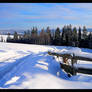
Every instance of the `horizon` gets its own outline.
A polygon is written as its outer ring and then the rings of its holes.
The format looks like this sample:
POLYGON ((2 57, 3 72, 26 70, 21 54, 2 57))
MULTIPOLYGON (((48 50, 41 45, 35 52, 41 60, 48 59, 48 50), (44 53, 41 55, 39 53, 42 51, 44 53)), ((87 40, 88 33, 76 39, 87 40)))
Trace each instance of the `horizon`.
POLYGON ((48 25, 51 29, 56 29, 56 27, 59 27, 61 30, 62 28, 66 23, 66 25, 71 24, 72 24, 73 28, 74 26, 78 28, 80 25, 81 29, 83 26, 86 26, 86 28, 92 28, 92 20, 91 22, 92 16, 92 4, 88 3, 0 3, 0 14, 1 12, 0 18, 1 22, 0 23, 0 30, 26 30, 30 29, 34 26, 35 26, 39 29, 37 30, 41 30, 43 27, 45 30, 48 25))
MULTIPOLYGON (((12 30, 0 30, 0 35, 7 35, 7 33, 15 34, 14 33, 15 31, 20 34, 21 34, 25 33, 23 32, 28 30, 15 30, 10 29, 12 30)), ((90 33, 88 32, 92 32, 92 28, 87 28, 87 32, 90 33)), ((55 29, 51 29, 51 31, 55 31, 55 29)), ((38 34, 40 31, 42 30, 38 30, 38 34)), ((62 29, 59 30, 62 32, 62 29)), ((30 32, 32 31, 28 29, 30 32)), ((78 32, 78 29, 77 30, 78 32)))

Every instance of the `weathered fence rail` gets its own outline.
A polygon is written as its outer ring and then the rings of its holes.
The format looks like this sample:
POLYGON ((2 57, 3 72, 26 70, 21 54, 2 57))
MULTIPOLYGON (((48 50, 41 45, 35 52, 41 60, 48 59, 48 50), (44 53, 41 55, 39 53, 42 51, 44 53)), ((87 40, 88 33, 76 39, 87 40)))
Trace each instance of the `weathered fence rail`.
POLYGON ((79 60, 83 60, 92 62, 92 58, 85 57, 81 56, 75 56, 74 54, 74 56, 71 54, 66 54, 68 53, 63 54, 51 52, 48 52, 49 55, 51 55, 59 57, 66 57, 70 59, 72 58, 73 59, 79 60))
POLYGON ((63 54, 60 53, 48 52, 48 54, 53 56, 62 57, 63 61, 63 63, 60 62, 60 65, 63 70, 64 68, 64 71, 71 75, 76 75, 78 73, 91 74, 92 76, 92 69, 80 67, 75 67, 74 64, 75 62, 77 65, 77 60, 80 60, 85 61, 83 60, 92 62, 92 58, 85 57, 81 56, 75 56, 75 54, 71 54, 67 53, 63 54), (71 59, 71 65, 69 65, 68 60, 69 59, 71 59))

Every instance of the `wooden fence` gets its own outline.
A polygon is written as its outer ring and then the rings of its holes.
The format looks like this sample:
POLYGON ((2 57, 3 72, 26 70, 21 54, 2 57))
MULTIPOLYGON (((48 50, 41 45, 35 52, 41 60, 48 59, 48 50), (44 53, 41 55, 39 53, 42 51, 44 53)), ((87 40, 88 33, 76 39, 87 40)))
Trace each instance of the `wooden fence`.
POLYGON ((68 73, 69 76, 74 75, 76 75, 78 73, 91 74, 92 76, 92 69, 80 67, 75 67, 74 64, 75 62, 77 65, 77 60, 80 60, 85 61, 83 60, 92 62, 92 58, 85 57, 81 56, 75 56, 74 52, 73 54, 64 53, 66 54, 55 53, 53 52, 48 52, 48 54, 53 56, 62 57, 63 61, 62 64, 60 61, 60 65, 63 70, 67 73, 68 73), (71 65, 69 65, 68 59, 72 60, 71 61, 71 65))

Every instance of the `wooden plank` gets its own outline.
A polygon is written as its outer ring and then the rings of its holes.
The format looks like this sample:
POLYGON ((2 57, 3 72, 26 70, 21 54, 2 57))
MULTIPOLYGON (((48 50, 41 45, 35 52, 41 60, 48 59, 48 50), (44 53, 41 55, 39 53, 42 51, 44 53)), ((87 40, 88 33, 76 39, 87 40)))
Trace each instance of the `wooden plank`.
POLYGON ((72 55, 68 54, 62 54, 56 53, 48 52, 49 55, 51 55, 59 57, 66 57, 71 59, 72 57, 72 55))
POLYGON ((64 71, 67 73, 70 73, 72 75, 76 75, 78 73, 88 74, 92 75, 92 69, 80 67, 78 68, 74 67, 64 64, 60 63, 61 68, 65 70, 64 71))
POLYGON ((92 75, 92 69, 85 68, 79 67, 76 71, 79 73, 88 74, 92 75))
POLYGON ((88 61, 92 62, 92 58, 90 58, 79 56, 74 56, 73 58, 77 60, 81 60, 88 61))
POLYGON ((92 62, 92 58, 85 57, 81 56, 73 56, 70 54, 62 54, 56 53, 48 52, 49 55, 53 55, 59 57, 66 57, 70 59, 81 60, 88 61, 92 62))

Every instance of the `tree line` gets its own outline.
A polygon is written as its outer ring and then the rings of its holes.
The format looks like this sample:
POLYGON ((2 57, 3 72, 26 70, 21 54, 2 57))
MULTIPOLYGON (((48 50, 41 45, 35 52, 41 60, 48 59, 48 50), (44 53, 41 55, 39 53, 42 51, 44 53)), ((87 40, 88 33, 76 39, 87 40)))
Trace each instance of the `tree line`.
POLYGON ((67 25, 63 26, 62 30, 62 32, 58 26, 55 30, 51 30, 50 27, 47 27, 45 30, 43 27, 39 33, 37 27, 34 27, 30 30, 24 31, 24 34, 19 34, 15 31, 13 35, 13 38, 10 37, 10 35, 12 34, 8 33, 7 42, 20 43, 36 44, 41 45, 50 45, 65 46, 72 46, 79 47, 88 48, 92 48, 92 35, 91 31, 88 35, 88 32, 85 26, 82 27, 84 28, 79 27, 78 30, 76 27, 72 27, 71 23, 70 25, 67 25))

